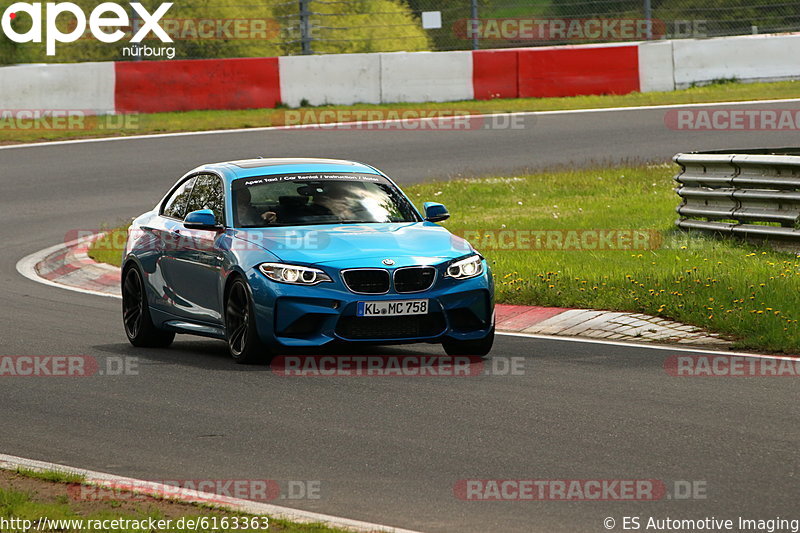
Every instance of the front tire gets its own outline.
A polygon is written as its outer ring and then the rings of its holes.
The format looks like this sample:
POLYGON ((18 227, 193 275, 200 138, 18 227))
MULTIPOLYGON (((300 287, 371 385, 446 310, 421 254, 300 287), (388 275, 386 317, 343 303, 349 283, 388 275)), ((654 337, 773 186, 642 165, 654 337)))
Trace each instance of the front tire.
POLYGON ((484 357, 488 355, 492 348, 495 333, 495 329, 493 326, 488 335, 482 339, 474 340, 447 340, 442 343, 444 349, 447 354, 451 356, 477 356, 484 357))
POLYGON ((236 363, 249 364, 263 363, 269 360, 270 356, 266 347, 261 341, 257 333, 254 308, 249 291, 244 280, 236 279, 232 284, 227 295, 225 309, 226 337, 230 354, 236 363))
POLYGON ((127 338, 132 345, 138 347, 167 347, 174 341, 175 333, 162 330, 158 328, 153 324, 146 295, 143 279, 137 267, 131 266, 125 273, 122 284, 123 316, 123 323, 127 338))

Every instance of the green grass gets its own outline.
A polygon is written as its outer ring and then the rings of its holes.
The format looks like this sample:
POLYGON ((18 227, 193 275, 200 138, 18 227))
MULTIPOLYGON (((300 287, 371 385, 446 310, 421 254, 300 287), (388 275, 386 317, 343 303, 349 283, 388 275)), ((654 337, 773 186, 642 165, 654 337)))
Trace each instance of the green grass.
MULTIPOLYGON (((174 520, 170 532, 197 531, 193 529, 182 529, 174 526, 175 521, 181 517, 197 519, 201 517, 232 518, 237 517, 242 518, 252 516, 223 508, 183 503, 172 500, 161 500, 153 498, 144 500, 136 499, 132 501, 96 500, 83 501, 69 495, 69 485, 84 481, 66 477, 56 471, 50 480, 43 472, 21 469, 15 473, 39 481, 34 490, 18 490, 0 478, 0 518, 8 520, 14 518, 36 522, 43 517, 53 520, 81 519, 86 520, 114 520, 118 519, 141 520, 149 518, 174 520)), ((278 519, 270 518, 268 531, 277 531, 285 533, 345 533, 342 529, 331 528, 319 523, 301 524, 278 519)), ((120 533, 137 533, 150 530, 115 528, 92 530, 120 533)), ((259 529, 215 529, 201 528, 200 531, 267 531, 263 527, 259 529)), ((79 531, 67 528, 60 531, 79 531)), ((3 531, 16 531, 13 529, 3 529, 3 531)))
POLYGON ((106 263, 117 266, 121 266, 122 257, 127 236, 127 229, 130 224, 124 224, 126 225, 107 230, 103 236, 92 243, 89 248, 88 255, 97 262, 106 263))
POLYGON ((407 188, 415 202, 433 199, 446 203, 454 217, 444 224, 455 233, 471 232, 472 243, 490 259, 497 284, 497 301, 504 303, 603 309, 647 313, 706 328, 736 337, 737 347, 800 354, 800 262, 796 256, 729 239, 718 239, 699 234, 687 234, 674 229, 678 199, 672 189, 675 168, 670 164, 606 169, 562 171, 525 176, 430 183, 407 188), (574 230, 627 229, 654 232, 658 245, 648 249, 599 250, 501 249, 484 236, 496 236, 499 229, 534 230, 574 230))
POLYGON ((89 257, 99 262, 106 263, 116 266, 121 266, 128 225, 109 230, 100 238, 94 241, 90 246, 87 253, 89 257))
POLYGON ((38 479, 51 482, 62 483, 82 483, 86 480, 84 475, 69 472, 52 470, 46 470, 42 471, 23 468, 17 468, 15 472, 22 476, 34 479, 38 479))
MULTIPOLYGON (((225 517, 230 519, 236 517, 243 518, 249 516, 240 513, 206 509, 205 511, 198 509, 194 512, 187 512, 178 517, 167 517, 155 506, 143 506, 137 511, 121 511, 111 502, 107 502, 107 508, 96 510, 98 506, 97 502, 74 502, 64 498, 58 498, 48 502, 36 501, 34 493, 0 488, 0 518, 8 519, 30 520, 35 525, 39 519, 45 517, 51 520, 87 520, 143 520, 150 518, 157 520, 171 518, 174 525, 179 518, 195 519, 216 517, 218 521, 225 517)), ((345 533, 345 530, 331 528, 319 523, 301 524, 270 518, 268 531, 278 531, 286 533, 345 533)), ((264 532, 266 528, 251 529, 221 528, 204 528, 199 531, 212 532, 264 532)), ((112 533, 143 533, 149 529, 114 528, 91 530, 112 533)), ((198 529, 179 528, 174 526, 169 530, 177 533, 194 531, 198 529)), ((60 531, 81 531, 67 528, 60 531)), ((15 532, 13 528, 5 531, 15 532)))
MULTIPOLYGON (((497 301, 501 303, 602 309, 647 313, 699 326, 735 337, 740 348, 800 354, 800 262, 796 256, 729 239, 718 239, 699 234, 688 234, 674 229, 678 199, 673 190, 675 167, 669 164, 644 166, 547 172, 530 175, 434 182, 404 188, 418 206, 429 199, 447 204, 453 218, 443 224, 455 233, 465 236, 490 260, 496 280, 497 301), (500 230, 541 230, 557 236, 568 230, 641 230, 652 236, 648 249, 597 250, 583 249, 500 249, 486 235, 497 237, 500 230)), ((120 252, 96 249, 124 244, 124 230, 116 230, 113 238, 98 242, 88 253, 96 258, 111 256, 118 265, 120 252)))
MULTIPOLYGON (((350 106, 337 106, 305 107, 304 110, 437 110, 451 112, 483 114, 490 113, 560 110, 714 102, 796 98, 800 97, 800 82, 786 81, 774 83, 722 83, 667 92, 633 93, 625 95, 601 95, 553 98, 529 98, 433 103, 371 104, 358 104, 350 106)), ((57 140, 115 135, 120 136, 160 133, 273 126, 280 123, 279 119, 287 109, 255 109, 251 110, 231 110, 197 111, 133 115, 126 117, 86 117, 81 128, 28 130, 11 128, 7 122, 0 120, 0 144, 57 140)))

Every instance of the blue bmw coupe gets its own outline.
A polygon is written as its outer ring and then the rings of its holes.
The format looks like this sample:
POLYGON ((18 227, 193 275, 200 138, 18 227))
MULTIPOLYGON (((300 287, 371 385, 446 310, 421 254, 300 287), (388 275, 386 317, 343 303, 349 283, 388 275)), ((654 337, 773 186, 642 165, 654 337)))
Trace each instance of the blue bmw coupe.
POLYGON ((448 354, 486 356, 494 339, 494 284, 487 262, 469 243, 436 224, 450 217, 444 205, 428 202, 422 215, 392 180, 372 166, 343 160, 274 158, 236 161, 201 166, 181 177, 154 209, 136 218, 129 229, 122 269, 123 321, 127 337, 135 347, 164 347, 170 345, 176 333, 199 335, 226 340, 233 359, 241 364, 266 361, 283 348, 313 349, 333 342, 386 344, 441 343, 448 354))

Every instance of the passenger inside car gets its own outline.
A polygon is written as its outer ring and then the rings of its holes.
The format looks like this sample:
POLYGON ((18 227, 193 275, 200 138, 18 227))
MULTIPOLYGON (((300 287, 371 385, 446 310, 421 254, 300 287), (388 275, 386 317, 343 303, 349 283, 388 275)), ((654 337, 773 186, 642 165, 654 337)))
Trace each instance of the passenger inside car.
POLYGON ((261 211, 251 204, 252 198, 249 189, 244 188, 237 191, 236 200, 237 213, 239 225, 246 227, 251 227, 274 223, 277 221, 277 214, 271 210, 261 211))

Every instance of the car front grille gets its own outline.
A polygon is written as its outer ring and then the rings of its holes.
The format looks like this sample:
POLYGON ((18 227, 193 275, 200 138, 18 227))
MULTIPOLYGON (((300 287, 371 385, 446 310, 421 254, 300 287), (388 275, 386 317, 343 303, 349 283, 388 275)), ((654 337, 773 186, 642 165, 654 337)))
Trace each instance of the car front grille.
POLYGON ((374 339, 398 339, 432 337, 442 333, 446 326, 443 314, 440 312, 423 315, 416 315, 397 317, 368 317, 344 316, 337 322, 336 333, 341 337, 347 339, 365 340, 374 339))
POLYGON ((382 269, 350 269, 342 272, 343 279, 348 289, 355 293, 366 294, 384 294, 389 291, 390 281, 389 271, 382 269))
POLYGON ((436 274, 435 268, 428 266, 415 267, 406 267, 397 269, 394 273, 394 286, 397 293, 406 293, 421 292, 427 290, 433 285, 436 274))

